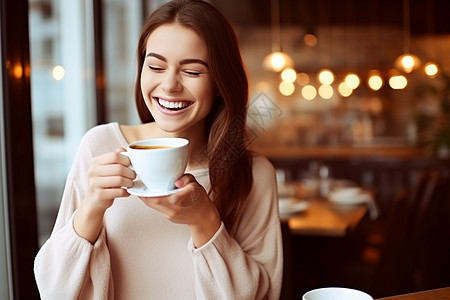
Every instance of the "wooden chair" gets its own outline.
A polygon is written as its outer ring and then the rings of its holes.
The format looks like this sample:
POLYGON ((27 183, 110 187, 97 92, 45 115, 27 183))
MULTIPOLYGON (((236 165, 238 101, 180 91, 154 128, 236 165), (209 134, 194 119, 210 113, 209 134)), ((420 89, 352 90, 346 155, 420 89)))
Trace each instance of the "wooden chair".
POLYGON ((412 227, 409 245, 409 260, 412 267, 412 278, 413 284, 417 290, 422 290, 442 287, 450 283, 450 260, 449 256, 450 250, 450 235, 448 231, 450 227, 450 198, 447 187, 448 179, 444 173, 434 170, 430 172, 428 181, 421 198, 421 202, 417 203, 415 217, 411 222, 412 227))
POLYGON ((376 297, 381 297, 403 293, 402 285, 403 287, 406 283, 408 271, 403 258, 406 248, 405 246, 407 226, 407 215, 405 209, 408 205, 409 195, 406 191, 402 191, 395 198, 384 229, 383 238, 379 247, 380 256, 375 272, 373 280, 372 295, 376 297))
POLYGON ((375 281, 375 296, 381 297, 440 287, 440 282, 448 278, 442 272, 442 263, 449 263, 448 252, 443 251, 437 252, 443 248, 450 252, 450 242, 449 235, 445 232, 449 229, 448 221, 450 198, 443 193, 444 181, 441 172, 437 169, 421 171, 416 179, 415 183, 409 191, 402 194, 395 200, 386 230, 385 238, 381 251, 381 257, 375 281))

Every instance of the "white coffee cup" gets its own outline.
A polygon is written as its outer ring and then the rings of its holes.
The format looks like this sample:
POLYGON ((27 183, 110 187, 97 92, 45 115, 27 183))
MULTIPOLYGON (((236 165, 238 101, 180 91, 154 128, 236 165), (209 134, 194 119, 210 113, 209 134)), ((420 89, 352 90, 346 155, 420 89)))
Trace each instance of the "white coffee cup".
POLYGON ((302 300, 374 300, 371 296, 364 292, 354 289, 349 288, 333 287, 327 287, 323 288, 320 288, 312 290, 308 292, 303 295, 302 300))
POLYGON ((184 174, 187 165, 188 157, 188 150, 189 140, 182 138, 153 138, 139 141, 129 144, 126 151, 121 154, 128 156, 131 162, 131 168, 134 169, 138 177, 149 191, 154 193, 165 192, 175 189, 175 181, 184 174))

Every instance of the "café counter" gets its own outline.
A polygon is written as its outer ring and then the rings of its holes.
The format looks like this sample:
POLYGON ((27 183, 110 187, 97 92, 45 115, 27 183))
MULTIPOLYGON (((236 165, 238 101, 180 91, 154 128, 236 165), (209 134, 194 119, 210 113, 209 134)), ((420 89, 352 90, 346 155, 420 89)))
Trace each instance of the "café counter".
POLYGON ((416 158, 430 158, 429 154, 425 149, 417 147, 369 147, 347 146, 316 146, 312 147, 290 146, 285 146, 273 145, 271 146, 257 146, 253 147, 254 150, 272 159, 303 159, 307 158, 314 159, 337 159, 372 158, 380 158, 378 157, 389 158, 407 159, 416 158))

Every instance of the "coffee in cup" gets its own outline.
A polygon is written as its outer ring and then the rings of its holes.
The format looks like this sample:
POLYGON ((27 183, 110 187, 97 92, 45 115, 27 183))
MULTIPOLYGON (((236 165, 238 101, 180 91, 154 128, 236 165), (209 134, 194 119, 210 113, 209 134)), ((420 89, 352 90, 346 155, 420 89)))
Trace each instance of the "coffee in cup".
POLYGON ((187 165, 188 157, 188 150, 189 140, 182 138, 156 138, 152 139, 147 139, 132 143, 127 146, 127 151, 122 153, 130 158, 131 166, 148 191, 154 193, 163 193, 175 189, 175 181, 184 174, 187 165))

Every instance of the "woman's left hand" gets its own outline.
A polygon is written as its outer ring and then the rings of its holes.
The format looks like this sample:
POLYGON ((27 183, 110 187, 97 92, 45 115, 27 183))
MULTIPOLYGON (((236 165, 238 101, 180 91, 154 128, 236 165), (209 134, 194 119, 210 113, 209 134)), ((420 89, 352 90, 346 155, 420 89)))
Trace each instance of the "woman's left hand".
POLYGON ((220 217, 216 207, 208 196, 204 188, 198 183, 193 175, 189 174, 185 174, 175 181, 175 187, 182 189, 177 193, 161 197, 140 197, 141 200, 148 206, 158 211, 173 223, 188 225, 191 232, 195 247, 200 247, 210 240, 220 227, 221 223, 220 217))

